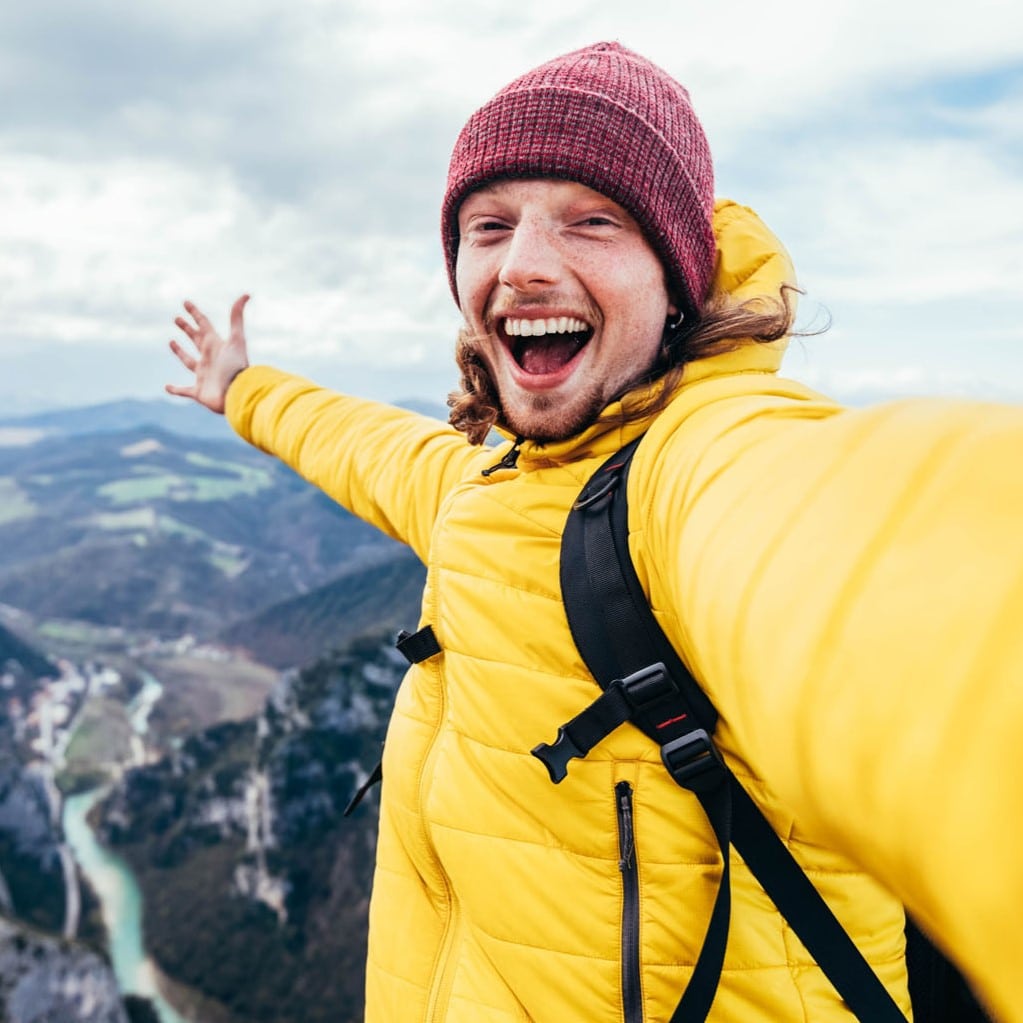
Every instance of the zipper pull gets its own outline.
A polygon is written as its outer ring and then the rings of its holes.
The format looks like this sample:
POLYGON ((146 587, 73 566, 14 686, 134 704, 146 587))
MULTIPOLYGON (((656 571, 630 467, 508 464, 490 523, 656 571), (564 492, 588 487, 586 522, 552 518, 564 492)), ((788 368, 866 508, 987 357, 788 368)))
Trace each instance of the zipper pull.
POLYGON ((634 837, 632 817, 631 790, 626 783, 621 783, 617 787, 619 798, 619 849, 620 853, 619 868, 622 872, 631 868, 634 850, 634 837))
POLYGON ((488 477, 494 473, 503 469, 512 469, 516 468, 521 446, 525 438, 521 436, 517 436, 511 449, 494 465, 481 471, 481 475, 488 477))

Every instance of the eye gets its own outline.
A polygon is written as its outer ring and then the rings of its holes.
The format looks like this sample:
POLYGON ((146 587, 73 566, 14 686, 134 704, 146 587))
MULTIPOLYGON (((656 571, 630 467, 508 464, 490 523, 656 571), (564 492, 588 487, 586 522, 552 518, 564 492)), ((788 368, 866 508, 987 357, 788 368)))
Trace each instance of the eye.
POLYGON ((466 237, 474 237, 481 239, 486 236, 493 237, 510 229, 508 222, 497 218, 482 216, 474 216, 469 221, 463 233, 466 237))
POLYGON ((613 221, 607 217, 599 215, 594 215, 584 219, 581 223, 585 226, 613 226, 613 221))

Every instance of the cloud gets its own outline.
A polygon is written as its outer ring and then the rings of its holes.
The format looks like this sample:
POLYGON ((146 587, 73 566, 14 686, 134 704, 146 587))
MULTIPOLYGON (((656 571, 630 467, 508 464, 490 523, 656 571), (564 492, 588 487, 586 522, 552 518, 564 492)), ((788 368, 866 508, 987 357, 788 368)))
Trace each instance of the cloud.
MULTIPOLYGON (((221 320, 237 292, 252 291, 250 333, 264 358, 294 361, 434 379, 448 365, 456 315, 442 266, 436 223, 450 145, 468 114, 509 79, 551 56, 602 38, 618 38, 662 64, 689 86, 716 153, 720 191, 758 207, 791 249, 812 298, 829 306, 837 322, 829 350, 861 370, 892 369, 884 336, 924 357, 912 339, 928 332, 931 357, 954 359, 949 323, 967 329, 949 303, 984 312, 978 328, 1003 348, 1020 340, 1014 306, 1020 292, 1023 224, 1023 11, 1017 3, 977 0, 967 13, 913 0, 704 4, 634 0, 626 14, 611 0, 522 0, 513 10, 450 0, 245 0, 156 2, 45 0, 0 8, 0 86, 6 98, 0 118, 0 357, 36 348, 52 353, 54 344, 126 352, 162 344, 181 297, 193 297, 221 320)), ((95 386, 116 388, 117 376, 107 360, 95 386)))
POLYGON ((0 290, 5 296, 5 315, 0 330, 5 345, 57 341, 67 344, 137 345, 141 337, 165 334, 181 299, 188 296, 207 305, 211 315, 222 314, 236 294, 248 289, 262 298, 264 350, 279 356, 337 350, 344 359, 358 364, 386 357, 414 363, 425 358, 424 334, 453 337, 455 319, 442 268, 427 240, 398 234, 346 235, 340 224, 320 221, 314 208, 254 201, 226 171, 212 176, 167 163, 121 159, 77 164, 73 175, 57 160, 8 154, 0 159, 0 204, 12 212, 0 222, 0 290), (381 333, 397 339, 382 350, 378 342, 381 333))

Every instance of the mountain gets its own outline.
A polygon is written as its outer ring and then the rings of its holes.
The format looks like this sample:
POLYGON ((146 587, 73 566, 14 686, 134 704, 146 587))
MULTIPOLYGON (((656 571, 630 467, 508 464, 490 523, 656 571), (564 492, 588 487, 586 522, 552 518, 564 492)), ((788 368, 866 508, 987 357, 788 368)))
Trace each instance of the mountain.
POLYGON ((217 638, 224 645, 245 648, 258 662, 282 669, 311 662, 332 649, 342 648, 355 638, 370 631, 388 631, 393 635, 403 628, 413 632, 417 624, 426 572, 421 562, 408 549, 402 549, 385 560, 365 568, 355 567, 337 579, 307 594, 273 606, 222 631, 217 638))
POLYGON ((399 546, 352 516, 271 457, 237 442, 184 438, 150 426, 129 431, 48 437, 29 445, 0 447, 0 601, 44 618, 65 618, 173 635, 188 631, 210 636, 235 621, 331 581, 352 566, 369 565, 399 546))
MULTIPOLYGON (((185 436, 239 442, 238 438, 224 417, 213 413, 191 401, 125 399, 75 408, 51 409, 41 412, 0 418, 0 444, 23 443, 44 437, 65 436, 81 436, 91 433, 132 431, 146 426, 185 436)), ((397 405, 427 416, 446 421, 448 410, 439 403, 410 399, 397 405)))
POLYGON ((68 409, 60 409, 0 419, 0 439, 7 430, 8 437, 14 438, 17 431, 25 431, 25 436, 80 436, 91 433, 130 431, 148 426, 187 436, 222 440, 239 439, 223 417, 212 413, 193 402, 174 402, 167 400, 147 400, 128 399, 68 409))
POLYGON ((385 638, 365 638, 302 669, 285 673, 257 722, 223 724, 186 740, 177 752, 162 762, 129 771, 101 806, 99 832, 133 867, 145 897, 145 944, 165 974, 225 1008, 234 1023, 355 1023, 362 1015, 367 908, 375 843, 375 797, 372 793, 354 817, 343 819, 344 806, 378 759, 385 725, 406 664, 385 638))

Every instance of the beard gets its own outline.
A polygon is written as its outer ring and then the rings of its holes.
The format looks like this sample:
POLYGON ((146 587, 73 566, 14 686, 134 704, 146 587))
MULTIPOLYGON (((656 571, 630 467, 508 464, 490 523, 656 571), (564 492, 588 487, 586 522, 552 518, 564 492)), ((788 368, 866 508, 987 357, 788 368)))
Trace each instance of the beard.
POLYGON ((459 333, 456 345, 456 362, 460 371, 460 389, 450 392, 447 403, 451 410, 449 421, 452 426, 465 433, 471 444, 482 444, 493 427, 499 424, 522 439, 527 438, 541 444, 565 440, 577 434, 596 421, 609 402, 598 391, 577 394, 567 399, 541 394, 532 394, 521 397, 517 404, 503 402, 497 386, 481 353, 481 346, 474 335, 464 328, 459 333))
POLYGON ((529 395, 526 401, 521 401, 514 406, 501 405, 501 421, 518 436, 526 437, 538 443, 548 443, 566 440, 582 431, 597 420, 607 403, 600 393, 574 395, 569 401, 546 395, 529 395))

